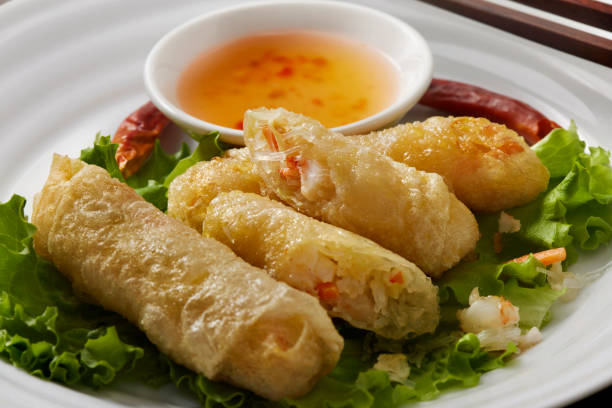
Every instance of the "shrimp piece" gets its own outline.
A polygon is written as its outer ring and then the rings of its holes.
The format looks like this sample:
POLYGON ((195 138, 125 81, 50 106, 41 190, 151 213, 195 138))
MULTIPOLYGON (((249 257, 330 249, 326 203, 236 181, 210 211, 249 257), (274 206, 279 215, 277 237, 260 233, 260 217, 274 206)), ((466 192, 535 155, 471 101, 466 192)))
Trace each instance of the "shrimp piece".
POLYGON ((499 296, 480 296, 476 286, 469 295, 469 307, 458 311, 457 315, 461 329, 465 332, 475 333, 479 339, 482 347, 487 350, 504 350, 509 342, 515 342, 521 349, 525 349, 541 341, 541 334, 537 327, 532 327, 524 336, 518 326, 520 318, 519 309, 506 299, 499 296))
POLYGON ((463 331, 477 333, 484 330, 504 327, 517 325, 519 321, 519 309, 503 297, 495 296, 480 296, 477 286, 471 292, 469 298, 470 307, 459 311, 458 316, 463 331))
POLYGON ((440 174, 458 198, 472 210, 492 212, 522 205, 532 201, 547 188, 550 173, 523 139, 514 131, 501 124, 493 123, 484 118, 460 117, 432 117, 423 122, 408 123, 354 138, 359 144, 368 146, 398 161, 421 170, 440 174))

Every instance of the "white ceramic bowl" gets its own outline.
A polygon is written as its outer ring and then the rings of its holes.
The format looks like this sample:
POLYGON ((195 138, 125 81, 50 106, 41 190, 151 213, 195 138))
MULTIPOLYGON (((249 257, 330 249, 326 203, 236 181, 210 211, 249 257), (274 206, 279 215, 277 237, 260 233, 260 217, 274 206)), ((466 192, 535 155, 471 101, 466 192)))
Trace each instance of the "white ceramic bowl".
POLYGON ((395 123, 401 119, 409 109, 415 105, 426 90, 432 78, 432 57, 428 45, 419 33, 401 20, 374 9, 343 2, 319 1, 289 1, 285 0, 251 3, 209 13, 193 19, 169 32, 153 47, 146 60, 144 73, 145 85, 150 98, 160 110, 181 127, 200 133, 219 131, 226 142, 243 145, 242 131, 221 126, 198 119, 182 110, 177 100, 177 82, 184 69, 193 59, 207 50, 240 37, 260 32, 301 29, 322 31, 346 36, 377 49, 386 55, 398 67, 400 88, 396 100, 387 108, 367 118, 333 129, 346 134, 356 134, 363 133, 395 123))

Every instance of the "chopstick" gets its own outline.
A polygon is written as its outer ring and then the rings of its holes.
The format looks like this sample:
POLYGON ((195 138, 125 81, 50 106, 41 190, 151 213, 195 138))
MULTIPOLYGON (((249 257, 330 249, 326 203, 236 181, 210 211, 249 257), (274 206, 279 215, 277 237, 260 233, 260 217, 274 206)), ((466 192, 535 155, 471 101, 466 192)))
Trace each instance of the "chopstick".
MULTIPOLYGON (((531 40, 612 68, 612 40, 506 7, 482 0, 420 0, 433 5, 451 11, 531 40)), ((525 0, 524 3, 551 11, 558 8, 563 8, 563 4, 568 7, 563 12, 571 18, 578 17, 571 14, 572 10, 584 10, 580 17, 585 21, 603 21, 604 29, 612 30, 612 7, 606 4, 588 0, 569 0, 547 1, 537 0, 531 1, 525 0)))
POLYGON ((532 0, 515 0, 513 1, 556 14, 588 25, 610 31, 612 30, 612 4, 606 4, 599 1, 589 0, 556 0, 552 1, 532 0))

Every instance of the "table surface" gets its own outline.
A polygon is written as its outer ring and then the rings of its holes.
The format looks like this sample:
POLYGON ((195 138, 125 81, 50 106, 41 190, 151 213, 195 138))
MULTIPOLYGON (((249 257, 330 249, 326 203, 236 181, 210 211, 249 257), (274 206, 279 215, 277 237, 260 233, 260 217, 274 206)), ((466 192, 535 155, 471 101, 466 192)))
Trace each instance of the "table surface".
POLYGON ((551 1, 529 0, 421 0, 427 3, 453 12, 533 41, 600 64, 612 68, 612 3, 592 0, 559 0, 551 1))

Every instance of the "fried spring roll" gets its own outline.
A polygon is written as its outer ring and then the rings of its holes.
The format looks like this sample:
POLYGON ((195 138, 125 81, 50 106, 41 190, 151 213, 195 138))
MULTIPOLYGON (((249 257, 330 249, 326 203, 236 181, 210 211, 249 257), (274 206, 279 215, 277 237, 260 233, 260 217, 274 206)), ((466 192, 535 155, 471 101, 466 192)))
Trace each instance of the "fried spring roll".
POLYGON ((368 146, 398 161, 421 170, 440 174, 459 199, 474 211, 497 211, 525 204, 532 201, 547 188, 550 173, 519 134, 503 125, 494 123, 484 118, 458 117, 432 117, 423 122, 408 123, 354 138, 358 143, 368 146))
POLYGON ((244 180, 257 177, 253 172, 253 165, 244 165, 244 149, 228 151, 229 157, 196 164, 174 180, 169 189, 169 215, 181 217, 182 221, 193 228, 202 229, 204 233, 225 243, 241 257, 256 266, 264 268, 275 278, 316 296, 332 315, 343 318, 354 326, 373 331, 387 337, 398 338, 430 331, 437 327, 438 311, 435 287, 415 265, 369 240, 334 226, 317 221, 279 203, 257 195, 236 191, 245 186, 236 176, 242 172, 244 180), (188 206, 197 201, 199 206, 188 206), (198 215, 207 206, 207 212, 198 215))
POLYGON ((315 120, 281 109, 258 109, 245 112, 244 124, 246 145, 268 192, 275 194, 283 201, 303 213, 369 238, 414 263, 430 276, 438 277, 474 248, 479 236, 478 228, 474 215, 448 189, 442 178, 436 174, 423 172, 394 161, 371 148, 352 142, 346 137, 328 130, 315 120))
POLYGON ((50 260, 71 280, 76 290, 86 293, 105 308, 118 312, 140 327, 160 350, 178 362, 212 379, 228 381, 270 399, 299 396, 309 391, 316 381, 336 364, 343 343, 326 312, 313 297, 274 280, 263 271, 244 262, 224 245, 210 238, 203 237, 194 230, 154 208, 126 185, 112 178, 101 168, 56 155, 47 183, 35 199, 33 222, 39 228, 35 238, 35 248, 50 260))
POLYGON ((235 191, 220 194, 210 203, 204 218, 203 233, 226 244, 238 255, 253 265, 266 269, 274 278, 317 297, 332 316, 340 317, 356 327, 372 331, 389 338, 401 338, 435 331, 439 317, 437 290, 428 277, 412 263, 361 236, 319 221, 299 213, 287 206, 256 194, 235 191))
MULTIPOLYGON (((390 157, 394 160, 427 172, 439 173, 459 200, 475 211, 492 212, 515 207, 531 202, 546 189, 549 179, 549 172, 523 138, 514 131, 501 124, 494 123, 484 118, 462 117, 433 117, 421 122, 407 123, 365 135, 350 137, 351 141, 368 146, 390 157)), ((244 158, 242 150, 235 149, 232 155, 244 158)))
POLYGON ((202 233, 202 223, 204 214, 209 203, 218 193, 236 190, 257 193, 261 192, 260 184, 261 179, 255 171, 253 162, 247 159, 248 152, 244 149, 232 149, 226 158, 214 158, 209 161, 200 162, 191 167, 183 174, 178 177, 170 184, 168 194, 168 215, 177 219, 197 230, 202 233))

